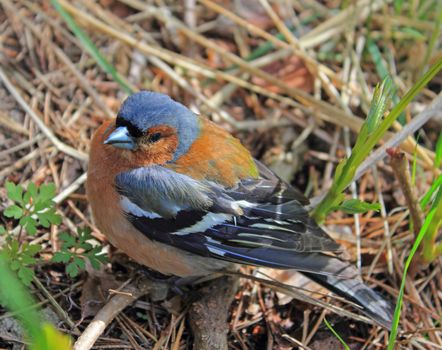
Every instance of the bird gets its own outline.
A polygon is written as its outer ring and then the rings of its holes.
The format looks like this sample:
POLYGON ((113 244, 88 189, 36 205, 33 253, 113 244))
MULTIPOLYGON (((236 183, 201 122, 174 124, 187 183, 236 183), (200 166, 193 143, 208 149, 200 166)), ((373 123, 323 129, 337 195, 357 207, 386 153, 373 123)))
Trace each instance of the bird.
POLYGON ((165 94, 149 91, 139 91, 126 98, 114 119, 105 121, 96 131, 91 140, 86 190, 95 224, 113 245, 138 263, 167 276, 190 277, 206 276, 217 272, 235 269, 243 265, 298 271, 337 294, 356 304, 361 311, 382 327, 391 329, 392 309, 389 301, 363 283, 356 268, 342 256, 342 246, 335 241, 310 217, 306 207, 309 201, 302 193, 283 180, 261 162, 254 158, 241 142, 222 127, 198 114, 165 94))

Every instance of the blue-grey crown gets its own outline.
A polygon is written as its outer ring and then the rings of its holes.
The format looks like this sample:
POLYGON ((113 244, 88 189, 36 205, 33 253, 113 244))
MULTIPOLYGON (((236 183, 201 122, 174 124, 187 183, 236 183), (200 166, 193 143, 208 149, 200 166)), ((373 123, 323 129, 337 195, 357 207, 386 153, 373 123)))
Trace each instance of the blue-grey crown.
POLYGON ((200 130, 199 121, 195 114, 183 105, 173 100, 167 95, 155 92, 146 91, 142 91, 129 96, 122 105, 117 116, 117 126, 127 126, 132 136, 136 137, 141 135, 147 130, 152 127, 160 125, 167 125, 176 129, 178 137, 178 146, 174 154, 173 162, 182 155, 186 153, 199 134, 200 130))

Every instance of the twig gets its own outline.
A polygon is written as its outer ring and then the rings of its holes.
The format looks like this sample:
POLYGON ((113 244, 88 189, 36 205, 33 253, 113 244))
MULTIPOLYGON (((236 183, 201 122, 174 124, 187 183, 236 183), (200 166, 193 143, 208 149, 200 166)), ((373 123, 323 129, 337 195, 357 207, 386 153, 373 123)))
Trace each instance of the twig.
POLYGON ((29 140, 25 141, 22 143, 7 149, 1 152, 0 153, 0 159, 6 156, 6 155, 14 153, 19 151, 27 147, 31 146, 35 143, 43 139, 43 135, 39 134, 29 140))
MULTIPOLYGON (((279 101, 287 105, 302 109, 308 113, 315 112, 315 116, 325 121, 344 126, 349 126, 353 131, 358 132, 364 120, 348 114, 340 109, 326 102, 317 100, 302 91, 292 89, 282 82, 278 80, 274 85, 278 86, 284 89, 290 97, 297 98, 298 92, 308 103, 304 106, 291 99, 269 91, 259 86, 250 83, 242 79, 219 70, 214 70, 188 58, 165 49, 146 44, 142 42, 121 30, 117 30, 107 25, 93 17, 84 13, 64 0, 59 0, 60 4, 70 13, 99 30, 135 48, 148 55, 153 55, 159 57, 165 61, 182 67, 212 79, 222 79, 252 91, 279 101)), ((246 62, 237 57, 233 60, 240 60, 243 66, 247 66, 248 70, 253 70, 252 73, 256 73, 256 69, 246 62)), ((265 79, 273 84, 276 79, 272 76, 265 73, 265 79)), ((215 51, 219 51, 219 48, 215 45, 215 51)), ((146 6, 141 2, 142 9, 146 6)), ((159 9, 155 9, 155 13, 158 13, 159 9)), ((227 53, 222 52, 223 56, 227 53)))
POLYGON ((59 204, 71 194, 81 187, 86 180, 87 176, 87 173, 84 173, 79 177, 61 192, 53 199, 55 203, 59 204))
POLYGON ((312 350, 312 348, 311 348, 306 345, 305 345, 300 341, 292 337, 287 334, 283 334, 282 337, 284 339, 290 342, 294 345, 298 347, 303 350, 312 350))
POLYGON ((105 329, 121 311, 134 302, 134 301, 158 288, 164 288, 167 286, 163 283, 153 282, 147 279, 143 279, 138 284, 134 283, 127 286, 123 291, 131 293, 128 295, 127 293, 114 295, 98 313, 87 327, 81 336, 77 340, 74 345, 74 350, 85 350, 90 349, 98 338, 104 331, 105 329))
MULTIPOLYGON (((274 280, 270 280, 238 272, 225 272, 225 273, 233 276, 237 276, 249 279, 267 286, 275 291, 280 292, 300 301, 304 302, 321 307, 342 316, 351 318, 374 326, 375 322, 367 317, 360 315, 354 313, 337 306, 312 297, 305 294, 299 291, 299 288, 295 288, 291 286, 274 280)), ((335 298, 352 305, 357 308, 358 305, 347 300, 333 296, 335 298)))
POLYGON ((43 294, 54 308, 58 316, 77 334, 79 334, 79 331, 75 324, 70 318, 68 314, 60 305, 50 293, 44 286, 37 277, 33 277, 33 282, 37 287, 43 294))
POLYGON ((4 177, 8 176, 10 173, 16 170, 21 168, 26 165, 33 159, 37 157, 41 151, 40 149, 36 149, 31 152, 27 154, 23 157, 19 159, 13 164, 7 167, 6 167, 0 171, 0 182, 3 181, 4 177))
POLYGON ((194 334, 194 349, 203 350, 217 349, 224 350, 228 349, 227 339, 228 327, 227 321, 229 309, 238 285, 238 278, 231 277, 224 277, 211 281, 209 285, 201 290, 202 295, 200 299, 193 303, 189 311, 189 321, 194 334))
POLYGON ((9 79, 6 75, 0 66, 0 78, 4 84, 7 89, 20 105, 32 119, 34 122, 46 136, 54 145, 58 150, 80 160, 84 161, 88 158, 86 154, 82 152, 76 150, 60 141, 54 134, 37 115, 33 110, 27 103, 23 98, 18 91, 13 85, 9 79))
POLYGON ((11 130, 12 131, 26 136, 30 135, 27 129, 17 122, 9 117, 5 112, 1 111, 0 112, 0 125, 11 130))
POLYGON ((377 167, 372 165, 372 169, 374 180, 374 184, 375 190, 378 196, 378 198, 381 208, 381 216, 383 221, 384 227, 384 233, 387 256, 387 265, 388 271, 391 275, 393 274, 392 247, 391 240, 391 236, 389 224, 387 218, 387 214, 384 201, 382 192, 381 190, 377 167))
POLYGON ((419 204, 419 201, 413 189, 412 181, 409 169, 409 165, 404 153, 399 151, 398 149, 390 149, 386 151, 390 157, 390 164, 398 181, 405 198, 408 207, 413 221, 413 225, 415 236, 416 238, 420 231, 423 224, 423 214, 419 204))

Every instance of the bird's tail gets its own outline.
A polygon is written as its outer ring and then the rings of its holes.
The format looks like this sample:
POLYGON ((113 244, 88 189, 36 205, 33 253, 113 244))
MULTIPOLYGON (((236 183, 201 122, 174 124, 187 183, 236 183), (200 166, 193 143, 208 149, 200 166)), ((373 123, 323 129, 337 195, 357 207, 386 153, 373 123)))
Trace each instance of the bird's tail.
POLYGON ((310 273, 304 273, 306 276, 340 296, 359 305, 364 313, 380 325, 390 330, 393 316, 393 309, 391 304, 379 294, 364 284, 359 276, 356 268, 352 265, 346 262, 330 257, 329 268, 332 266, 336 268, 337 275, 353 275, 355 278, 344 278, 328 274, 327 275, 310 273))

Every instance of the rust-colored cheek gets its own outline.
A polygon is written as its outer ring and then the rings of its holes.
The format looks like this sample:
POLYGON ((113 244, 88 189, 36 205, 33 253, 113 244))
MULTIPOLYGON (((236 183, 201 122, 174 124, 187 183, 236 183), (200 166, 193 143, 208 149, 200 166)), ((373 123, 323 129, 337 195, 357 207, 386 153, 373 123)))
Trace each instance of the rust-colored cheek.
POLYGON ((150 144, 140 144, 138 150, 132 151, 117 148, 111 145, 104 145, 103 143, 106 138, 114 129, 114 121, 107 121, 99 128, 93 138, 91 146, 90 160, 93 164, 89 166, 92 173, 102 176, 114 176, 121 172, 145 166, 156 164, 160 165, 172 160, 176 149, 178 145, 178 139, 175 130, 169 127, 156 127, 157 131, 152 129, 148 132, 162 132, 163 137, 158 141, 150 144), (97 171, 96 167, 106 169, 106 171, 97 171))
POLYGON ((178 145, 178 139, 175 133, 164 137, 158 141, 154 143, 150 144, 146 144, 140 145, 140 149, 135 152, 132 152, 132 158, 131 162, 137 167, 150 165, 155 164, 161 165, 166 163, 172 160, 178 145))

